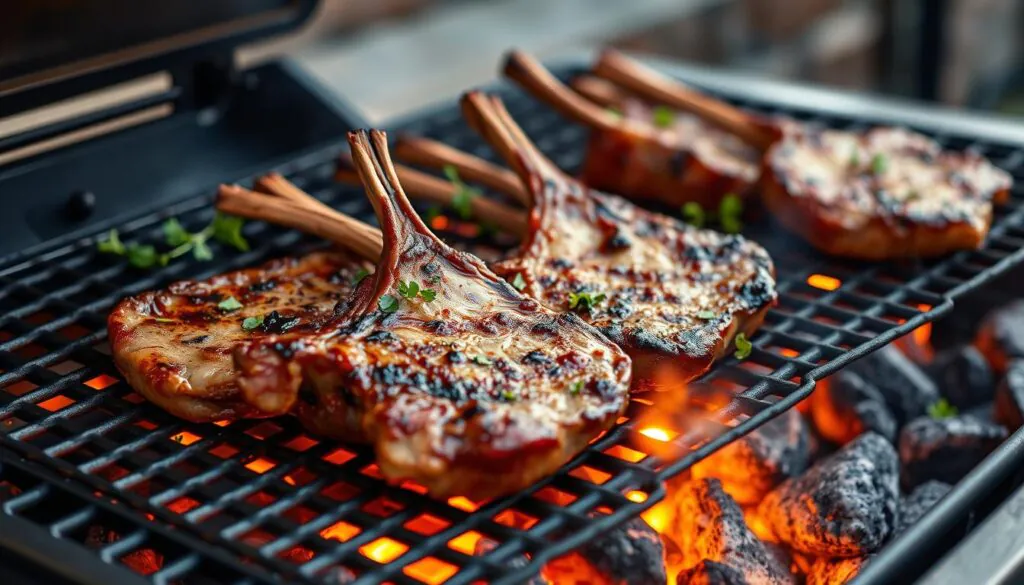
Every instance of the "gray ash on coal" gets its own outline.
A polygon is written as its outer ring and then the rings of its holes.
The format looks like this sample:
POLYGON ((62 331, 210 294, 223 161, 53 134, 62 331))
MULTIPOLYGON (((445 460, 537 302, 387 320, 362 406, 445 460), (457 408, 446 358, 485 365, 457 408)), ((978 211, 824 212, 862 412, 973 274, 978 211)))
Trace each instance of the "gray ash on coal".
POLYGON ((1024 425, 1024 359, 1010 361, 1005 375, 997 387, 994 408, 994 417, 997 422, 1005 427, 1012 433, 1024 425))
POLYGON ((899 454, 902 467, 901 477, 904 488, 910 490, 929 480, 936 480, 948 483, 955 483, 961 479, 1008 436, 1006 429, 996 423, 987 421, 972 415, 961 415, 945 418, 919 417, 905 426, 901 433, 899 441, 899 454))
POLYGON ((760 505, 759 512, 779 538, 798 552, 825 557, 851 557, 864 555, 879 549, 894 529, 897 517, 899 468, 896 452, 890 443, 876 433, 866 433, 817 463, 801 476, 787 481, 771 492, 760 505))
POLYGON ((900 499, 900 516, 894 536, 898 536, 915 524, 940 500, 947 495, 952 488, 949 484, 937 481, 929 481, 919 486, 911 493, 900 499))
POLYGON ((843 445, 866 432, 874 432, 895 443, 897 432, 897 422, 880 390, 859 375, 851 371, 844 370, 830 378, 814 391, 810 403, 810 413, 818 432, 824 439, 843 445))
POLYGON ((544 570, 544 575, 552 582, 587 583, 617 585, 665 585, 667 581, 665 551, 661 536, 642 519, 636 518, 589 541, 573 552, 549 563, 544 570))
POLYGON ((740 504, 753 504, 759 502, 770 490, 783 481, 800 474, 809 466, 810 450, 808 427, 803 417, 796 410, 790 410, 747 435, 727 445, 711 456, 692 467, 692 477, 696 479, 707 478, 717 478, 726 492, 740 504))
POLYGON ((995 375, 986 357, 974 346, 969 345, 940 352, 928 369, 939 388, 941 394, 952 404, 960 409, 966 409, 989 402, 993 399, 996 383, 995 375))
POLYGON ((920 367, 909 359, 895 346, 889 345, 848 366, 848 370, 858 375, 877 388, 899 426, 926 412, 928 407, 939 399, 939 392, 934 382, 920 367))
POLYGON ((723 563, 705 559, 692 567, 685 569, 678 574, 676 580, 676 585, 758 585, 760 581, 752 581, 738 569, 723 563))
MULTIPOLYGON (((741 508, 722 488, 721 483, 715 479, 699 479, 682 484, 674 498, 677 503, 667 534, 675 540, 682 554, 683 566, 689 570, 707 560, 727 566, 730 574, 736 573, 744 579, 741 583, 788 584, 792 578, 787 568, 782 566, 746 524, 741 508)), ((705 564, 705 568, 687 577, 692 582, 699 574, 724 575, 718 566, 705 564)))
POLYGON ((1018 359, 1024 359, 1024 300, 1019 300, 994 310, 985 317, 975 339, 975 344, 992 366, 995 371, 1000 374, 1006 371, 1011 360, 1018 359))
MULTIPOLYGON (((476 542, 474 549, 474 556, 484 556, 497 548, 497 543, 489 538, 483 537, 476 542)), ((519 556, 505 562, 510 569, 516 569, 525 566, 528 562, 528 558, 524 556, 519 556)), ((524 585, 546 585, 546 581, 539 575, 536 575, 528 581, 524 582, 524 585)))
POLYGON ((841 585, 855 578, 867 561, 867 557, 852 557, 850 558, 820 558, 814 561, 806 575, 805 585, 841 585))

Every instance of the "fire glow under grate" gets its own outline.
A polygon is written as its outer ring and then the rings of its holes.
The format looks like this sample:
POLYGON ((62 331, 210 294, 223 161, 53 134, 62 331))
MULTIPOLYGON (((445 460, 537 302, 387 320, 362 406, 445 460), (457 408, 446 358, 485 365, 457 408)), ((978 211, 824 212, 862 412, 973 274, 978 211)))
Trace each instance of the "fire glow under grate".
MULTIPOLYGON (((131 391, 113 367, 105 341, 106 313, 120 298, 182 278, 204 277, 320 245, 297 234, 254 222, 245 228, 254 250, 240 254, 220 249, 214 262, 179 261, 156 271, 139 271, 95 252, 94 240, 66 242, 30 260, 0 268, 0 437, 3 447, 32 461, 7 463, 0 470, 6 519, 46 530, 96 551, 87 560, 71 555, 68 562, 126 566, 156 582, 235 583, 271 580, 274 573, 291 582, 342 582, 354 573, 358 583, 519 582, 551 558, 641 511, 664 495, 659 482, 807 397, 816 380, 953 309, 953 299, 1024 260, 1024 148, 954 136, 937 137, 947 149, 975 148, 1014 175, 1017 183, 1010 204, 999 208, 986 248, 931 262, 879 265, 832 261, 816 254, 764 217, 751 221, 743 232, 770 249, 778 271, 780 301, 755 337, 753 354, 743 362, 730 357, 689 390, 688 401, 709 411, 698 423, 654 418, 666 409, 643 397, 633 401, 627 420, 598 440, 561 473, 513 497, 493 502, 433 501, 416 485, 388 486, 381 480, 370 450, 311 438, 293 420, 247 421, 221 425, 192 425, 166 414, 131 391), (119 536, 91 544, 86 535, 95 522, 110 526, 119 536), (50 487, 57 474, 73 478, 70 484, 50 487)), ((580 164, 586 132, 517 92, 502 91, 511 112, 542 150, 566 170, 580 164)), ((330 182, 337 150, 331 148, 279 169, 299 185, 343 211, 365 218, 372 216, 361 194, 330 182)), ((449 105, 404 122, 397 130, 433 137, 477 155, 496 158, 462 121, 456 106, 449 105)), ((193 230, 209 221, 212 212, 207 193, 166 211, 193 230)), ((144 217, 120 227, 126 241, 157 240, 164 215, 144 217)), ((836 127, 863 128, 864 122, 742 102, 763 112, 780 111, 836 127)))

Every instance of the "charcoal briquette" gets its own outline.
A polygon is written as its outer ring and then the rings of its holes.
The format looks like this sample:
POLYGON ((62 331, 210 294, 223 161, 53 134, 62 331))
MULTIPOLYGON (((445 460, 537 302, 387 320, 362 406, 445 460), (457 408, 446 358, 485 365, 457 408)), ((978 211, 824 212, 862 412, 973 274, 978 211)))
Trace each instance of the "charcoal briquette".
POLYGON ((665 553, 661 538, 656 531, 640 518, 635 518, 612 530, 602 534, 583 545, 576 551, 582 559, 613 583, 624 585, 664 585, 667 581, 665 565, 665 553))
POLYGON ((858 575, 867 561, 867 557, 851 557, 849 558, 818 558, 811 566, 806 576, 805 585, 844 585, 858 575))
POLYGON ((759 515, 766 520, 777 537, 798 552, 825 557, 860 557, 880 548, 893 531, 897 520, 899 471, 898 458, 893 446, 877 433, 865 433, 831 455, 819 461, 801 476, 787 481, 768 494, 759 507, 759 515))
POLYGON ((996 384, 994 372, 985 356, 972 344, 940 353, 928 368, 937 384, 941 395, 959 409, 966 409, 993 400, 996 384))
POLYGON ((891 442, 895 441, 897 433, 897 422, 880 390, 859 375, 849 370, 843 370, 826 380, 815 389, 811 399, 810 413, 816 429, 824 439, 843 445, 866 432, 875 432, 891 442))
POLYGON ((1024 425, 1024 360, 1013 360, 1009 365, 1005 375, 998 385, 995 398, 993 415, 995 420, 1012 432, 1024 425))
POLYGON ((954 484, 961 479, 1004 440, 1008 434, 1005 428, 996 423, 987 421, 972 415, 965 414, 946 418, 920 417, 907 424, 901 432, 899 440, 899 455, 902 466, 901 480, 905 489, 910 490, 927 481, 934 480, 954 484))
POLYGON ((936 384, 923 370, 893 345, 889 345, 848 366, 848 370, 858 375, 877 389, 894 416, 899 426, 926 412, 928 407, 936 402, 940 397, 936 384))
POLYGON ((809 435, 807 425, 803 417, 794 410, 789 410, 751 433, 732 442, 715 453, 692 467, 692 478, 717 478, 726 492, 739 503, 744 505, 760 502, 764 495, 784 480, 802 473, 808 467, 810 456, 809 435))
POLYGON ((705 559, 693 566, 680 572, 677 576, 676 581, 677 585, 757 585, 761 582, 749 579, 740 570, 720 562, 705 559))
MULTIPOLYGON (((474 556, 484 556, 497 548, 498 544, 490 538, 482 537, 476 543, 474 547, 474 556)), ((509 569, 518 569, 528 564, 529 560, 526 556, 519 555, 506 562, 509 569)), ((540 575, 536 575, 524 582, 524 585, 546 585, 547 581, 540 575)))
POLYGON ((985 357, 996 372, 1000 374, 1004 373, 1013 359, 1024 358, 1024 300, 1019 300, 990 312, 983 320, 975 340, 975 344, 985 357))
POLYGON ((952 489, 951 485, 937 481, 929 481, 920 485, 909 494, 901 498, 899 518, 894 536, 901 534, 917 522, 940 500, 952 489))

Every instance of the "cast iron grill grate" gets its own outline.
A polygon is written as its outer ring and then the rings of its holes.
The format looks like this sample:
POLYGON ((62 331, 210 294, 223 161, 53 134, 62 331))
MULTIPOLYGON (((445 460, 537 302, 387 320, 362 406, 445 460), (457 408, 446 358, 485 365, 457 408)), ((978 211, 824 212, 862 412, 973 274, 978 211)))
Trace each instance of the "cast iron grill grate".
MULTIPOLYGON (((109 510, 136 542, 159 544, 168 539, 198 555, 207 549, 218 558, 191 567, 181 583, 216 581, 215 572, 262 580, 275 574, 295 583, 336 580, 339 568, 358 574, 358 583, 518 582, 552 558, 639 512, 663 495, 660 482, 808 396, 816 380, 951 310, 955 298, 1022 261, 1024 251, 1024 148, 957 136, 939 136, 946 148, 975 148, 1014 174, 1017 183, 1011 203, 999 209, 986 248, 936 261, 877 266, 835 261, 819 256, 762 217, 743 231, 770 249, 778 270, 780 301, 754 339, 755 349, 747 360, 727 359, 690 392, 698 396, 707 388, 708 416, 699 423, 640 433, 637 424, 657 411, 648 399, 635 399, 625 423, 603 436, 561 473, 509 499, 481 503, 458 498, 442 502, 425 497, 417 485, 389 486, 382 481, 369 450, 310 438, 292 420, 246 421, 220 425, 192 425, 165 414, 131 391, 114 369, 105 340, 105 314, 118 299, 181 278, 202 277, 256 263, 276 255, 306 251, 319 244, 295 233, 252 222, 245 230, 253 250, 239 254, 220 249, 214 262, 181 261, 147 273, 96 253, 94 240, 64 242, 38 257, 0 268, 0 436, 3 446, 77 482, 85 491, 39 489, 34 505, 76 497, 75 506, 88 506, 92 490, 121 504, 109 510), (484 555, 473 555, 482 537, 498 545, 484 555)), ((566 170, 579 167, 585 132, 518 92, 502 90, 511 111, 541 148, 566 170)), ((313 194, 356 216, 371 216, 361 194, 330 183, 337 146, 296 161, 280 170, 313 194)), ((398 130, 434 137, 466 151, 494 159, 488 148, 464 125, 456 107, 450 105, 403 123, 398 130)), ((125 241, 158 240, 162 218, 175 214, 187 228, 196 229, 210 220, 209 196, 204 194, 165 211, 121 226, 125 241)), ((865 122, 743 102, 747 106, 849 129, 865 122)), ((45 518, 35 523, 47 527, 61 518, 45 518)), ((97 562, 114 563, 114 556, 100 554, 97 562)))

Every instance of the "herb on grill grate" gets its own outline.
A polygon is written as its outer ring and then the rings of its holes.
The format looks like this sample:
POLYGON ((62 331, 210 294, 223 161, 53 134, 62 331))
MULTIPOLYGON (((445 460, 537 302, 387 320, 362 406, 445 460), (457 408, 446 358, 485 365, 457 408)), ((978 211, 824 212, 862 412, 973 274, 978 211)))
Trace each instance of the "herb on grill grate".
POLYGON ((569 293, 569 308, 573 310, 584 311, 589 311, 600 302, 606 299, 606 295, 602 293, 595 294, 590 292, 581 292, 577 293, 569 293))
POLYGON ((223 311, 228 312, 232 312, 243 308, 242 303, 237 300, 234 296, 231 296, 218 303, 218 308, 223 311))
POLYGON ((658 105, 654 107, 652 111, 652 121, 655 126, 661 128, 668 128, 672 126, 675 120, 675 113, 670 107, 658 105))
POLYGON ((164 266, 171 260, 182 256, 191 252, 195 260, 206 261, 211 260, 214 255, 207 242, 211 237, 220 242, 245 252, 250 248, 241 233, 243 219, 218 213, 211 224, 199 232, 193 234, 187 231, 176 218, 170 218, 162 225, 165 241, 172 249, 165 253, 159 253, 154 246, 134 243, 124 246, 116 229, 109 230, 106 240, 98 242, 97 247, 100 252, 125 256, 131 265, 138 268, 151 268, 157 265, 164 266))
POLYGON ((460 179, 457 169, 451 165, 445 165, 443 171, 446 177, 458 190, 451 201, 451 207, 462 220, 469 220, 472 216, 471 200, 481 194, 480 190, 471 187, 460 179))
POLYGON ((98 250, 103 253, 108 253, 120 255, 124 255, 126 250, 124 244, 120 241, 118 230, 112 228, 107 234, 107 239, 98 242, 98 250))
POLYGON ((511 283, 513 287, 520 291, 524 290, 526 286, 526 282, 524 278, 521 273, 517 273, 513 279, 511 283))
POLYGON ((242 322, 242 328, 247 331, 252 331, 258 328, 263 324, 264 320, 264 316, 254 316, 245 318, 242 322))
POLYGON ((371 274, 367 269, 363 268, 359 268, 359 269, 354 276, 352 280, 352 285, 357 285, 361 283, 365 278, 371 274))
POLYGON ((159 254, 153 246, 149 245, 141 245, 133 243, 128 245, 126 254, 129 264, 138 268, 149 268, 157 264, 166 265, 168 259, 163 255, 159 254))
POLYGON ((397 298, 391 295, 382 295, 378 301, 378 306, 381 311, 385 313, 394 313, 398 308, 399 302, 397 298))
POLYGON ((743 360, 750 356, 753 347, 751 342, 749 341, 744 333, 739 333, 735 339, 736 350, 734 356, 738 359, 743 360))
POLYGON ((928 406, 928 415, 932 418, 938 420, 954 417, 958 415, 959 410, 946 399, 943 398, 928 406))

